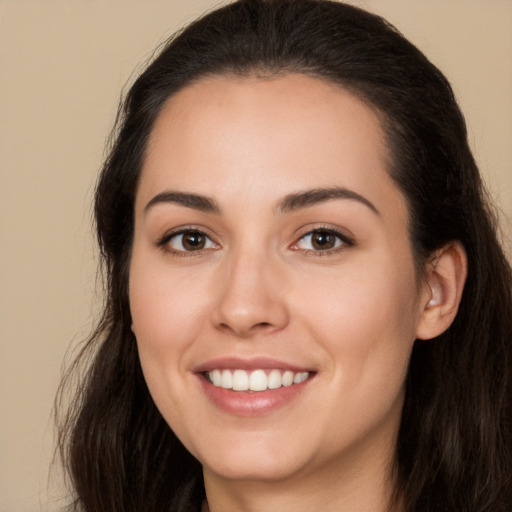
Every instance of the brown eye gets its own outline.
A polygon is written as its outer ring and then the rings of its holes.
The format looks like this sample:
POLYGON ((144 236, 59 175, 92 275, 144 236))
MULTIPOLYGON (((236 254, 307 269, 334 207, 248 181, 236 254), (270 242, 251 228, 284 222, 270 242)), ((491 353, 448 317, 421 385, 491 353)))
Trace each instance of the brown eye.
POLYGON ((194 231, 190 230, 172 235, 168 240, 167 245, 176 252, 188 252, 199 251, 205 249, 210 249, 215 247, 214 242, 205 234, 199 231, 194 231))
POLYGON ((193 233, 188 233, 183 235, 182 242, 183 248, 188 251, 199 250, 204 248, 206 240, 205 241, 205 236, 200 233, 196 232, 191 232, 193 233))
POLYGON ((336 245, 337 237, 333 234, 327 231, 317 231, 311 234, 311 243, 314 248, 318 250, 326 250, 334 248, 336 245))
POLYGON ((293 248, 306 251, 323 253, 335 250, 344 246, 352 246, 353 242, 346 236, 333 230, 325 229, 316 229, 302 236, 293 248))

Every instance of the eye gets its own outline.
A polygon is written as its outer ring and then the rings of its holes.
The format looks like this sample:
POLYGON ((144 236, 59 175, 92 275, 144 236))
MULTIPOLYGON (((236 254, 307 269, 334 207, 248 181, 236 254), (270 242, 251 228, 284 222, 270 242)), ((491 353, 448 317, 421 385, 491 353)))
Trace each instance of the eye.
POLYGON ((168 235, 162 240, 161 245, 166 246, 176 252, 191 252, 217 248, 217 244, 213 242, 211 238, 201 231, 189 229, 168 235))
POLYGON ((302 236, 294 245, 291 249, 318 252, 323 252, 334 251, 345 246, 350 246, 354 244, 347 236, 331 229, 320 228, 311 231, 302 236))

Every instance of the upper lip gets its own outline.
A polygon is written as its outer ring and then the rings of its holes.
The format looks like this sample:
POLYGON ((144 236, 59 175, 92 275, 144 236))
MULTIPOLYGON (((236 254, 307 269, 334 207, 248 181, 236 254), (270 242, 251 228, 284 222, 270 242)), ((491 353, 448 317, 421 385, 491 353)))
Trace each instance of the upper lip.
POLYGON ((212 371, 216 369, 225 369, 234 370, 239 369, 249 371, 260 369, 278 369, 287 370, 295 372, 313 371, 308 367, 295 364, 272 358, 266 357, 240 358, 240 357, 229 356, 227 357, 217 357, 200 364, 194 368, 194 372, 201 373, 212 371))

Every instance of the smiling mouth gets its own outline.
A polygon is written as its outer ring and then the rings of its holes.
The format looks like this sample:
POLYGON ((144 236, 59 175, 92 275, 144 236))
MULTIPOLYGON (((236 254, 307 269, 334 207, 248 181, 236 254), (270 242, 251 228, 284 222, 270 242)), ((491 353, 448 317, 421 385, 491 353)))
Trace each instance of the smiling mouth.
POLYGON ((206 378, 213 386, 229 390, 240 391, 258 392, 277 389, 284 387, 289 387, 306 381, 310 376, 310 372, 306 371, 302 372, 284 371, 277 369, 268 370, 258 369, 252 371, 248 371, 240 369, 231 370, 227 369, 216 369, 204 373, 206 378))

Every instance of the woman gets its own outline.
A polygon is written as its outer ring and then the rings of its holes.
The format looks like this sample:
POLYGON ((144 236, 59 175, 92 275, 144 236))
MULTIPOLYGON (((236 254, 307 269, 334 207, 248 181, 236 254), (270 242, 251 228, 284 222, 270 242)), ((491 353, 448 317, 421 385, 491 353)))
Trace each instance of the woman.
POLYGON ((97 186, 95 209, 99 243, 106 268, 108 298, 103 318, 81 357, 96 353, 62 429, 61 448, 76 491, 76 508, 91 511, 258 511, 269 510, 396 511, 511 511, 511 434, 512 278, 467 140, 464 121, 445 77, 386 21, 349 5, 323 1, 280 1, 244 0, 209 13, 171 40, 128 92, 112 149, 97 186))

